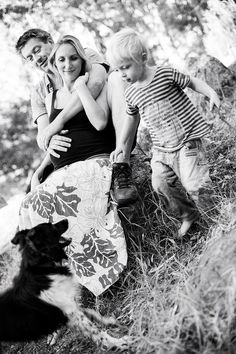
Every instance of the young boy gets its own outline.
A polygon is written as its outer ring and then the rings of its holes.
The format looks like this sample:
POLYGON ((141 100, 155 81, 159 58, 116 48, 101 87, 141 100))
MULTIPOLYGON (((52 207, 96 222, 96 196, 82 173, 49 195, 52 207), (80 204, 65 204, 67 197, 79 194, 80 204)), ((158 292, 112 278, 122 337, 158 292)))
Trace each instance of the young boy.
POLYGON ((114 152, 110 155, 113 162, 120 154, 127 155, 131 152, 127 150, 126 145, 130 135, 137 126, 139 119, 142 118, 149 130, 153 145, 153 154, 151 162, 152 172, 152 185, 154 189, 162 198, 167 206, 179 214, 182 223, 177 236, 182 237, 186 234, 193 222, 197 219, 199 214, 195 206, 198 202, 200 189, 209 185, 210 181, 208 165, 204 153, 201 139, 209 133, 209 128, 188 97, 183 90, 188 87, 210 98, 210 110, 215 105, 219 108, 220 102, 216 92, 203 81, 183 74, 174 69, 168 67, 148 66, 148 49, 145 41, 133 29, 124 29, 113 36, 108 47, 107 56, 109 61, 120 73, 125 81, 130 83, 125 92, 128 116, 124 124, 123 131, 114 152), (191 198, 190 200, 184 191, 177 190, 176 183, 178 179, 191 198))

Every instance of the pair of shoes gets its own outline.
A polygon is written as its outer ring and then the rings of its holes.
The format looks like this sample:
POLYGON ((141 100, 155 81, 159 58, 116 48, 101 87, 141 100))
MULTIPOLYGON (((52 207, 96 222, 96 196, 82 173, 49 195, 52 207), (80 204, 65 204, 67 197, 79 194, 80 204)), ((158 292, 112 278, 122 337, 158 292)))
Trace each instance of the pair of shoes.
POLYGON ((113 166, 112 185, 113 193, 113 197, 116 202, 117 202, 118 206, 125 206, 131 203, 134 203, 138 198, 138 192, 132 178, 132 171, 128 163, 114 163, 113 166))

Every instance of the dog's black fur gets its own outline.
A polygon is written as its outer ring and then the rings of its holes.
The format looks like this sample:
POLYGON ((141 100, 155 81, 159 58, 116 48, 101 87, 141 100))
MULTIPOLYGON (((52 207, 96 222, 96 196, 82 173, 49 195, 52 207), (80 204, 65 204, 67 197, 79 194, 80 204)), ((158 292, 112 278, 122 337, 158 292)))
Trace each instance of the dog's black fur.
POLYGON ((12 241, 15 244, 19 244, 22 251, 22 260, 19 274, 14 280, 13 287, 0 295, 0 341, 22 341, 35 339, 53 332, 63 325, 67 323, 68 319, 61 309, 44 301, 39 298, 40 292, 50 289, 51 280, 48 277, 49 274, 54 274, 71 275, 68 267, 56 266, 56 262, 60 262, 67 257, 65 253, 64 248, 69 245, 70 240, 63 239, 61 235, 68 229, 68 221, 64 220, 53 225, 51 224, 41 224, 30 230, 18 231, 12 241))
POLYGON ((97 344, 101 344, 107 347, 115 346, 124 348, 127 344, 127 340, 123 338, 116 338, 111 336, 107 333, 98 329, 89 317, 105 325, 112 324, 116 324, 114 319, 105 318, 95 311, 91 309, 86 309, 82 310, 76 299, 79 290, 74 277, 67 266, 62 265, 62 261, 68 259, 64 249, 70 244, 71 240, 63 237, 62 234, 68 229, 68 220, 63 220, 55 224, 47 223, 42 223, 31 229, 17 232, 12 241, 15 244, 19 244, 22 255, 22 259, 19 273, 15 278, 12 287, 0 295, 0 341, 23 341, 37 339, 44 335, 48 335, 57 330, 63 325, 67 325, 82 332, 86 336, 91 337, 97 344))

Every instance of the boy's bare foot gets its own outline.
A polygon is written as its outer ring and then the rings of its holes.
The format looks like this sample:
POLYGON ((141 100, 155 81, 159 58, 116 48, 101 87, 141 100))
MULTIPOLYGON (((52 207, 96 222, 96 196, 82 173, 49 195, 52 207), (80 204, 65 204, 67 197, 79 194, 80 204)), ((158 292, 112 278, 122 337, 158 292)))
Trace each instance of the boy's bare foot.
POLYGON ((183 220, 183 221, 180 228, 179 227, 178 234, 178 238, 181 238, 185 236, 193 223, 196 220, 192 219, 194 220, 183 220))

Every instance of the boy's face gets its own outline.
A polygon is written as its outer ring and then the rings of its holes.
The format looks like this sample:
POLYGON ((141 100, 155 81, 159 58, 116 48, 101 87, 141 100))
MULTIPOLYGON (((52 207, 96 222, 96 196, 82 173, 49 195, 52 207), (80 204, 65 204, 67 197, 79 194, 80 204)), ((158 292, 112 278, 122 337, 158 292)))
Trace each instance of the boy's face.
POLYGON ((121 62, 117 67, 118 72, 119 71, 121 75, 123 80, 129 83, 134 83, 138 81, 142 81, 142 77, 143 78, 145 64, 143 62, 137 63, 131 60, 121 62))
POLYGON ((24 46, 21 51, 21 53, 24 59, 34 67, 42 71, 47 74, 49 72, 48 65, 48 58, 51 52, 53 45, 52 41, 48 40, 46 43, 41 40, 37 38, 32 38, 28 40, 28 41, 24 46))

